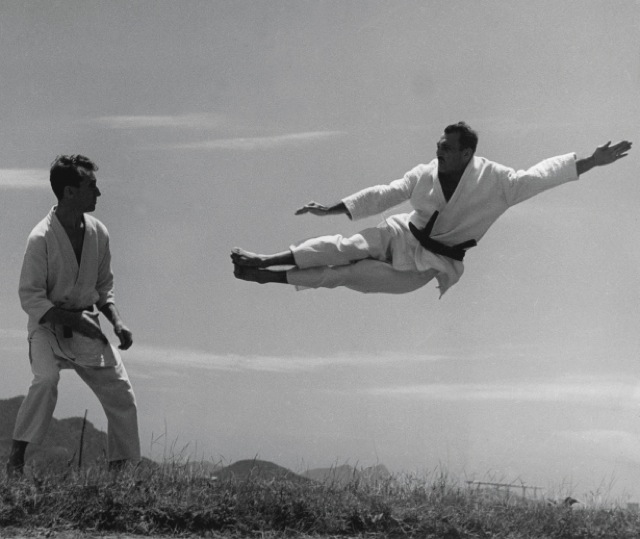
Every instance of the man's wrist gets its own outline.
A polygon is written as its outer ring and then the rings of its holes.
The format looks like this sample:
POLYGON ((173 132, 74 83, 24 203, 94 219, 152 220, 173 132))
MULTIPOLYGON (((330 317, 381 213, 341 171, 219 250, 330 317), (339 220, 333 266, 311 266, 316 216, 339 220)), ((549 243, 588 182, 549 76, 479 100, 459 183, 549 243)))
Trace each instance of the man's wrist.
POLYGON ((582 158, 576 161, 577 174, 579 175, 583 174, 587 172, 597 165, 593 153, 590 157, 582 158))
POLYGON ((349 212, 347 207, 344 201, 340 201, 329 208, 328 213, 331 214, 345 214, 349 215, 349 212))
POLYGON ((124 328, 126 327, 123 321, 119 319, 113 322, 113 328, 116 333, 120 331, 124 328))

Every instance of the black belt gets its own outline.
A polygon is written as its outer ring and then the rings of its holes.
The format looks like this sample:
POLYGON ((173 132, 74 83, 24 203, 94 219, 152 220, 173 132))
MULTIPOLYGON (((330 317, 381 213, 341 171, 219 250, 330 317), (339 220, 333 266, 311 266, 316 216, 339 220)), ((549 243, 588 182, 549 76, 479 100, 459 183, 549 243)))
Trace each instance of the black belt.
MULTIPOLYGON (((63 325, 63 337, 66 338, 71 338, 73 337, 73 333, 72 328, 66 325, 63 325)), ((94 305, 91 305, 91 306, 83 308, 75 309, 63 309, 72 312, 76 312, 93 311, 94 309, 94 305)))
POLYGON ((466 249, 476 246, 477 244, 476 240, 470 240, 451 246, 446 245, 430 237, 432 231, 439 213, 436 211, 431 217, 424 229, 420 230, 409 221, 409 228, 414 236, 424 248, 433 253, 445 256, 455 260, 462 261, 465 255, 466 249))

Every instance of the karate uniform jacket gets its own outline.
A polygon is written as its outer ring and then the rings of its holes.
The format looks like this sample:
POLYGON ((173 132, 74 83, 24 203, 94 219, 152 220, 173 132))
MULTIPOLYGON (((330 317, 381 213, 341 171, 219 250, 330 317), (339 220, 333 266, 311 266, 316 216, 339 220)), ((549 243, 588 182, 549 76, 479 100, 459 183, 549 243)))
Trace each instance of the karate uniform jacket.
POLYGON ((34 227, 28 238, 19 283, 19 296, 23 310, 28 314, 28 332, 30 338, 36 330, 46 332, 55 355, 89 366, 114 366, 119 360, 119 354, 113 346, 104 345, 74 332, 72 338, 65 338, 64 328, 60 325, 42 321, 42 317, 53 307, 71 310, 94 310, 94 306, 99 309, 108 303, 114 303, 114 288, 108 232, 104 224, 90 215, 84 214, 85 227, 81 260, 79 265, 67 233, 55 214, 55 206, 44 219, 34 227))
POLYGON ((396 215, 386 220, 400 238, 393 253, 392 265, 399 270, 410 271, 426 271, 433 268, 438 271, 437 277, 442 293, 458 281, 463 271, 463 263, 424 249, 408 228, 409 222, 422 230, 434 213, 439 212, 430 237, 441 243, 452 246, 471 240, 479 242, 492 224, 510 207, 550 188, 578 179, 575 154, 571 153, 547 159, 526 170, 516 170, 474 155, 467 166, 456 189, 448 202, 445 198, 438 177, 438 163, 436 159, 427 164, 421 164, 408 171, 403 177, 388 184, 366 188, 342 200, 354 221, 381 213, 408 200, 413 208, 412 213, 396 215))

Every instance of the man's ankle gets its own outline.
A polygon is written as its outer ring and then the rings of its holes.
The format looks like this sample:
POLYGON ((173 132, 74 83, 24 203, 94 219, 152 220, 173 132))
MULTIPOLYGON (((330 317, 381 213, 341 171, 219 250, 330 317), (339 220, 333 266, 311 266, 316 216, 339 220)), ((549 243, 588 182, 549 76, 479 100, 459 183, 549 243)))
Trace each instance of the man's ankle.
POLYGON ((10 454, 7 461, 6 465, 7 477, 14 477, 23 475, 25 460, 25 454, 28 443, 27 441, 13 440, 10 454))
POLYGON ((23 476, 24 472, 24 460, 15 459, 9 458, 6 464, 6 470, 7 478, 11 479, 16 478, 23 476))
POLYGON ((120 460, 115 460, 109 461, 108 466, 109 470, 113 472, 119 472, 123 471, 126 467, 129 461, 125 459, 118 459, 120 460))

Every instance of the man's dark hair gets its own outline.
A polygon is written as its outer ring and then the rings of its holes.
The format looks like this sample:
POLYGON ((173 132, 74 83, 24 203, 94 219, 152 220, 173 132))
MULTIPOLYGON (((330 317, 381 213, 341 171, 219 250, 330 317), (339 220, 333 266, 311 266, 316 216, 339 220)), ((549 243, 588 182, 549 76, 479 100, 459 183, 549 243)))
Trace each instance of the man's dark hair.
POLYGON ((471 149, 475 154, 478 142, 478 134, 469 125, 462 121, 458 122, 459 123, 448 125, 443 132, 446 134, 455 133, 459 133, 459 142, 460 150, 471 149))
POLYGON ((82 155, 77 154, 75 155, 60 155, 56 157, 51 166, 50 173, 50 181, 52 189, 58 200, 61 200, 64 196, 64 191, 65 187, 70 186, 78 187, 82 179, 86 176, 87 172, 94 172, 98 170, 97 165, 87 157, 82 155))

